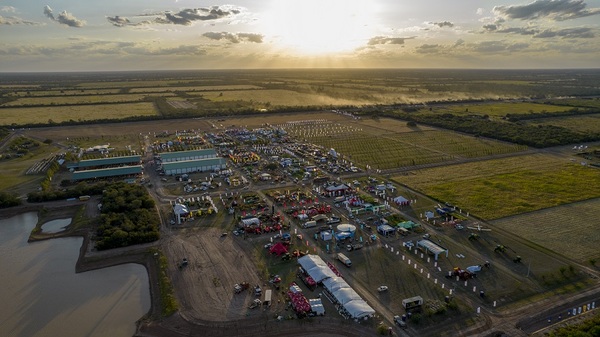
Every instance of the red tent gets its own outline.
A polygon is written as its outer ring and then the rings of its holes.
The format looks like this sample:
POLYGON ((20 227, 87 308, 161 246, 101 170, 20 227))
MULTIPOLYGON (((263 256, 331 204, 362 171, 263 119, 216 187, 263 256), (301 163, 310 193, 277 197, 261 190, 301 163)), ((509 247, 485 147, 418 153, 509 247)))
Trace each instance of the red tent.
POLYGON ((288 252, 287 248, 280 242, 278 243, 277 243, 270 248, 270 252, 271 254, 275 254, 279 256, 288 252))

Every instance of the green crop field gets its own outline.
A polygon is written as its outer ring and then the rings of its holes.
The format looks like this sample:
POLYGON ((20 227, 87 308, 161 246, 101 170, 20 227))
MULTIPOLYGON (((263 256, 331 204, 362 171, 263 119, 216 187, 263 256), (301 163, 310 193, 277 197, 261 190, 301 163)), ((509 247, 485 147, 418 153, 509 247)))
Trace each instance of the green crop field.
POLYGON ((524 121, 528 124, 537 125, 550 125, 562 127, 571 130, 578 132, 587 133, 600 133, 600 114, 589 114, 591 115, 568 116, 553 118, 536 119, 524 121))
POLYGON ((431 111, 428 109, 421 109, 420 112, 433 112, 442 114, 445 113, 449 113, 457 115, 486 115, 496 117, 502 117, 508 114, 518 114, 535 113, 548 112, 550 113, 567 111, 573 109, 573 107, 534 103, 527 103, 523 102, 515 103, 509 103, 472 104, 439 106, 433 107, 431 111))
POLYGON ((600 197, 600 176, 596 169, 579 165, 565 160, 559 160, 552 156, 537 154, 461 164, 415 171, 413 176, 397 176, 392 179, 421 191, 441 201, 450 202, 484 219, 497 219, 508 216, 588 199, 600 197))
POLYGON ((272 89, 274 90, 241 90, 221 92, 204 92, 196 94, 201 96, 206 99, 217 102, 234 101, 251 101, 257 103, 262 103, 265 107, 272 106, 317 106, 340 105, 362 105, 368 103, 364 101, 352 99, 350 96, 348 99, 339 99, 320 94, 304 93, 288 90, 272 89))
POLYGON ((216 86, 212 85, 210 86, 184 86, 186 87, 172 86, 135 88, 131 89, 130 92, 133 93, 161 92, 173 92, 177 91, 182 92, 193 92, 216 91, 243 90, 252 90, 263 89, 262 87, 254 85, 224 85, 216 86))
POLYGON ((359 122, 354 123, 326 123, 302 125, 304 124, 293 125, 285 128, 292 136, 309 141, 327 148, 333 148, 348 159, 362 166, 368 165, 376 169, 389 169, 417 165, 428 164, 454 160, 515 152, 525 150, 527 147, 480 138, 470 137, 447 131, 435 130, 429 128, 425 131, 407 128, 405 123, 398 133, 371 127, 360 128, 364 126, 359 122))
POLYGON ((25 97, 3 104, 2 106, 18 107, 19 106, 60 105, 73 105, 84 104, 107 103, 135 102, 144 100, 148 96, 170 96, 175 95, 172 93, 162 93, 158 94, 132 94, 110 95, 94 95, 86 96, 82 95, 74 96, 64 96, 42 97, 25 97))
POLYGON ((30 96, 36 97, 37 96, 65 96, 88 95, 94 95, 115 94, 119 93, 120 89, 98 89, 86 90, 82 89, 76 90, 70 89, 65 89, 63 90, 38 90, 16 91, 12 93, 8 93, 7 96, 27 97, 30 96))
POLYGON ((592 259, 600 261, 600 251, 597 246, 600 241, 600 232, 598 228, 598 212, 600 208, 600 198, 549 208, 534 212, 505 218, 494 221, 493 224, 505 230, 518 235, 544 247, 548 248, 579 262, 586 264, 592 259))
POLYGON ((600 100, 597 98, 593 99, 565 99, 549 100, 548 102, 552 104, 561 105, 565 105, 573 107, 596 108, 600 108, 600 100))
POLYGON ((50 121, 57 122, 55 123, 72 120, 78 121, 83 120, 114 119, 124 118, 132 116, 144 116, 157 115, 157 111, 152 103, 140 103, 95 105, 51 107, 34 107, 12 108, 5 108, 0 110, 0 125, 10 125, 14 123, 21 125, 31 123, 42 123, 50 121))

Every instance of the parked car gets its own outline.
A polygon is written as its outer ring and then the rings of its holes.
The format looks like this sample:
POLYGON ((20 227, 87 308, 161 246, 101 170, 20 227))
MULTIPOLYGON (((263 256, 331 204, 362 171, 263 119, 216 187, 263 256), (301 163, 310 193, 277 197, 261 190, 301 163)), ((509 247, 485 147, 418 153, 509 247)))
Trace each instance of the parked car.
POLYGON ((403 320, 402 320, 401 316, 395 315, 393 318, 395 324, 402 328, 406 328, 407 326, 406 322, 403 320))
POLYGON ((388 286, 382 285, 377 288, 378 292, 384 292, 388 290, 388 286))

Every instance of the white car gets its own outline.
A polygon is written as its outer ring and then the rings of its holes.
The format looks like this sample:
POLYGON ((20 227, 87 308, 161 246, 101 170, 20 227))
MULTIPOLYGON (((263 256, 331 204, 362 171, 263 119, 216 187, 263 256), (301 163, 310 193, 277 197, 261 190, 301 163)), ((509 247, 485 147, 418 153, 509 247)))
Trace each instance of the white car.
POLYGON ((378 292, 384 292, 388 290, 388 287, 384 285, 382 285, 377 288, 378 292))

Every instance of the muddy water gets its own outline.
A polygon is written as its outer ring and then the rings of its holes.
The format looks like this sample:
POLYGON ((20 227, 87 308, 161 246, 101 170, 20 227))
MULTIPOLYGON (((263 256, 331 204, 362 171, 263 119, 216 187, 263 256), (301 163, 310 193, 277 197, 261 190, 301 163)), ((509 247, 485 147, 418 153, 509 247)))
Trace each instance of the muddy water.
POLYGON ((53 220, 43 224, 42 228, 42 232, 45 233, 55 233, 63 231, 65 227, 66 227, 71 223, 71 219, 56 219, 58 220, 53 220))
POLYGON ((0 335, 19 337, 42 336, 84 336, 89 337, 102 336, 119 337, 132 336, 135 331, 135 322, 150 309, 150 301, 148 277, 145 269, 142 265, 130 264, 75 274, 75 266, 82 238, 61 238, 32 243, 27 243, 27 237, 37 221, 37 214, 27 213, 12 218, 0 220, 0 335))

